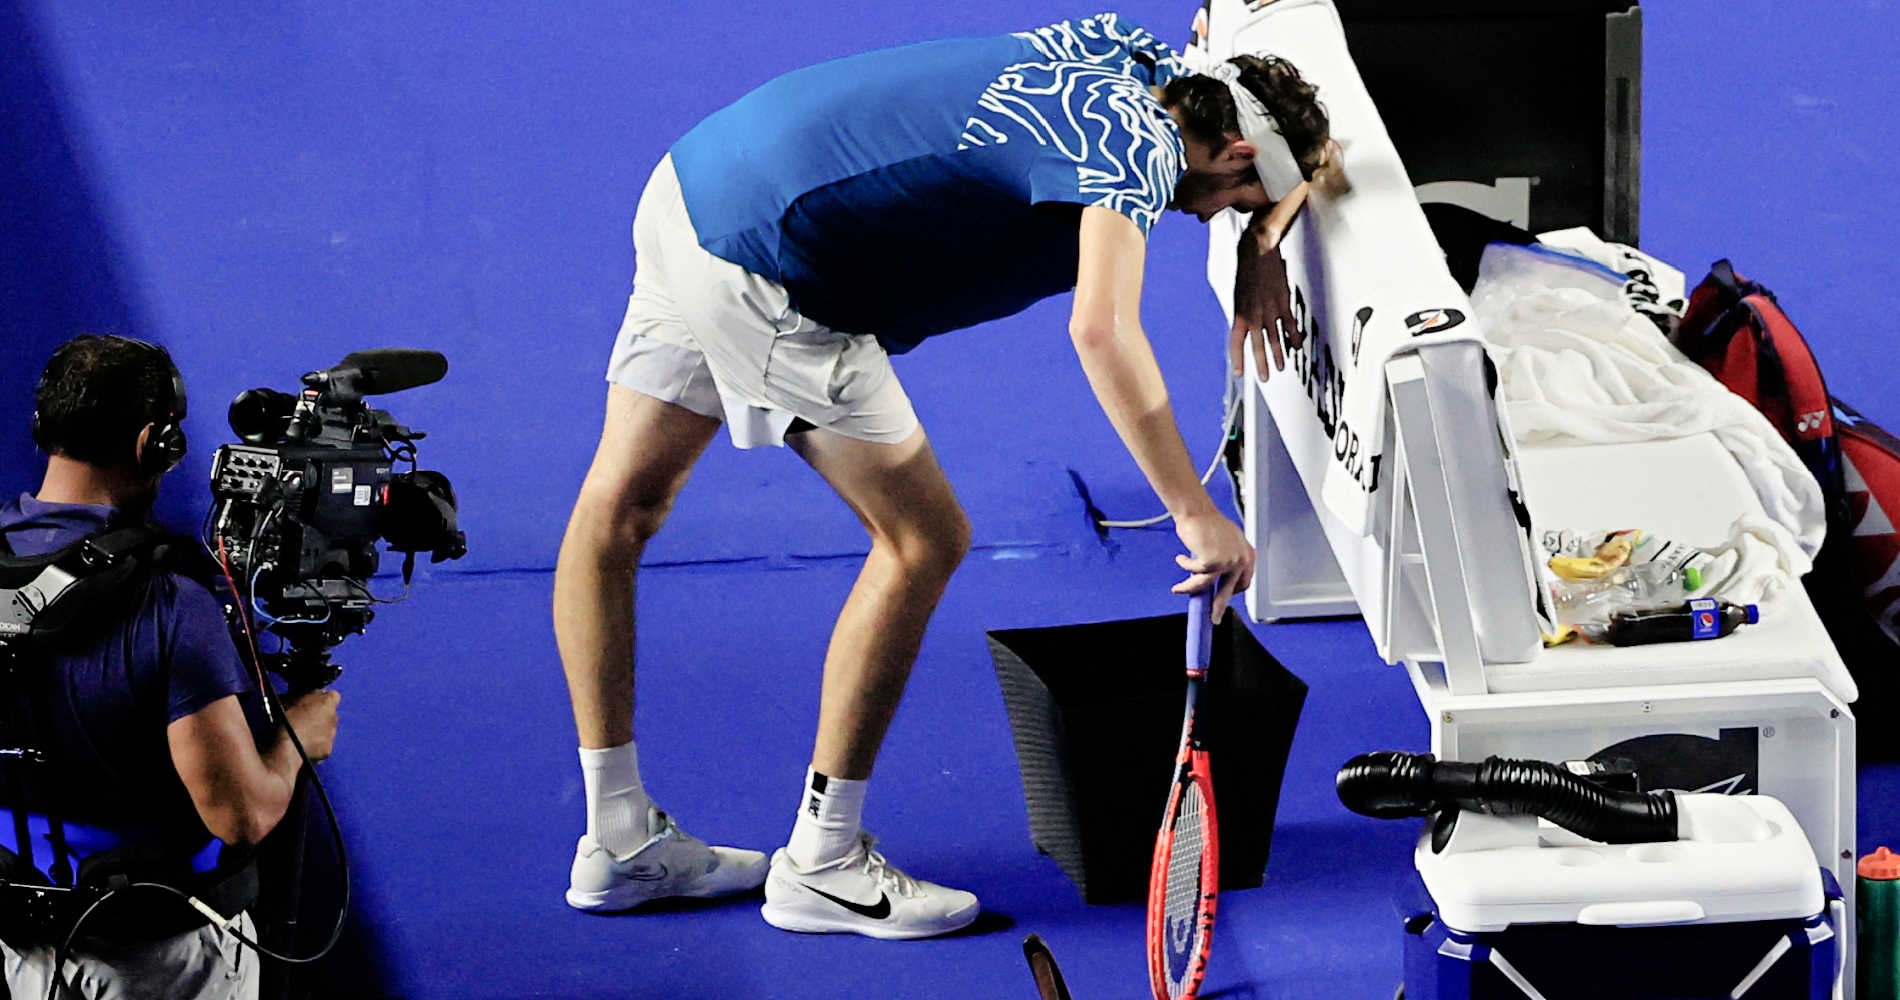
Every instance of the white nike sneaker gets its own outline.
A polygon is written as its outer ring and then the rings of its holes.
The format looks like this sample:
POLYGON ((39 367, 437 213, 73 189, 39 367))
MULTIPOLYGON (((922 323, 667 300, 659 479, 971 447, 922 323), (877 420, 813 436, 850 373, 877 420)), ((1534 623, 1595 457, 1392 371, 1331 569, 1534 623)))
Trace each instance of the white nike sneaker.
POLYGON ((762 852, 708 845, 679 828, 670 816, 657 808, 650 810, 648 829, 658 831, 631 854, 617 858, 585 834, 579 839, 565 901, 574 908, 591 912, 611 912, 629 909, 654 899, 669 897, 707 898, 756 889, 766 878, 767 860, 762 852))
POLYGON ((890 865, 874 847, 875 839, 860 831, 857 848, 839 860, 809 869, 798 868, 782 848, 773 855, 765 888, 764 920, 778 928, 805 933, 855 933, 882 939, 910 939, 946 934, 971 924, 981 909, 974 894, 911 878, 890 865))

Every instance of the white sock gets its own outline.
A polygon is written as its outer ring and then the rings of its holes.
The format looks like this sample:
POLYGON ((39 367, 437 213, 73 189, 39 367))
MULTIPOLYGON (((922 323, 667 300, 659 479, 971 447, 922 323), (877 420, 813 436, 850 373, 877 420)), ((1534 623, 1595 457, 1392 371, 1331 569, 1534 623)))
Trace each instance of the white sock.
POLYGON ((786 849, 789 859, 798 867, 807 869, 838 860, 855 848, 861 826, 863 806, 868 781, 833 778, 808 769, 805 793, 786 849))
POLYGON ((649 835, 648 814, 651 803, 641 781, 635 744, 631 742, 622 745, 601 749, 580 748, 586 804, 586 834, 614 856, 624 856, 643 844, 649 835))

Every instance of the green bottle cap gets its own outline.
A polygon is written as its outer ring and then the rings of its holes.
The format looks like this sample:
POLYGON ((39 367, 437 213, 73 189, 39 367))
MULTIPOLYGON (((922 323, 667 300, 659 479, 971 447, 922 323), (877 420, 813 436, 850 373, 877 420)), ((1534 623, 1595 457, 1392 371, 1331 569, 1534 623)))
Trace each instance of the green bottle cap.
POLYGON ((1683 584, 1686 591, 1700 590, 1703 582, 1703 574, 1699 567, 1684 567, 1683 574, 1683 584))

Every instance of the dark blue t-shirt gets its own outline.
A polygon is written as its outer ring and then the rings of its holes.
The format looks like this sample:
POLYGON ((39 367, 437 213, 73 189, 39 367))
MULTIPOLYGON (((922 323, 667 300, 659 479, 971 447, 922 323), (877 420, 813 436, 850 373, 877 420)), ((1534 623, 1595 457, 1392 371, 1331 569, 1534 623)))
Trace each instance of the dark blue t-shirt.
POLYGON ((846 333, 875 334, 892 354, 908 350, 926 337, 1015 313, 1035 302, 1075 287, 1078 259, 1078 222, 1082 207, 1103 206, 1131 218, 1145 234, 1168 204, 1186 163, 1179 127, 1150 91, 1185 71, 1178 56, 1149 32, 1110 13, 1010 35, 946 40, 864 53, 785 74, 704 120, 671 148, 686 208, 705 250, 785 286, 793 304, 809 318, 846 333))
MULTIPOLYGON (((218 601, 202 584, 169 570, 150 573, 126 602, 82 636, 73 638, 53 658, 47 725, 60 755, 66 793, 60 796, 68 819, 124 831, 140 839, 195 852, 210 838, 170 760, 167 725, 230 695, 239 695, 255 733, 261 721, 255 685, 232 642, 218 601)), ((24 495, 0 507, 0 536, 18 557, 49 553, 107 528, 127 526, 112 507, 75 504, 48 504, 24 495)), ((11 828, 0 829, 0 841, 12 846, 11 828)), ((0 807, 11 808, 11 795, 0 795, 0 807)))

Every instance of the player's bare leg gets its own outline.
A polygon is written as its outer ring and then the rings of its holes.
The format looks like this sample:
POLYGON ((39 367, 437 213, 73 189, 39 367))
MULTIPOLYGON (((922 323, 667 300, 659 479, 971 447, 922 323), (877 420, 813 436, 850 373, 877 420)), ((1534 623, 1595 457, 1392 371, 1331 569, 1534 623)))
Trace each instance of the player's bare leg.
POLYGON ((862 570, 835 624, 825 662, 818 730, 812 763, 818 771, 842 779, 868 779, 919 649, 929 619, 970 543, 970 525, 921 428, 896 446, 866 442, 821 429, 790 437, 791 446, 838 491, 870 534, 872 544, 862 570))
POLYGON ((712 896, 754 888, 763 880, 767 861, 761 853, 708 846, 685 833, 646 796, 632 737, 635 580, 643 549, 661 526, 692 467, 720 426, 718 421, 615 385, 610 387, 601 441, 574 508, 557 562, 553 599, 555 632, 579 733, 589 828, 578 844, 566 898, 571 907, 598 912, 623 910, 665 896, 712 896))
POLYGON ((626 743, 632 739, 634 626, 633 607, 637 566, 646 545, 663 524, 691 469, 719 428, 721 422, 617 386, 610 386, 602 437, 567 526, 555 572, 553 600, 554 627, 582 747, 599 749, 626 743))
POLYGON ((887 864, 860 828, 864 787, 908 679, 930 617, 969 544, 970 526, 921 429, 898 445, 866 442, 821 429, 789 438, 794 449, 837 490, 871 535, 871 550, 835 626, 825 662, 818 731, 806 794, 790 844, 774 858, 763 914, 777 927, 808 932, 847 932, 887 938, 923 937, 956 930, 976 918, 979 904, 971 894, 910 878, 887 864))

